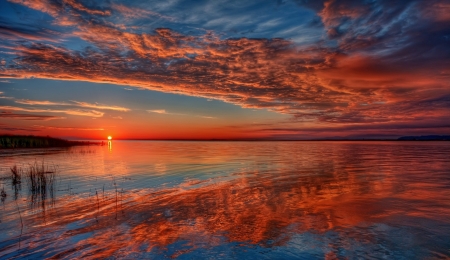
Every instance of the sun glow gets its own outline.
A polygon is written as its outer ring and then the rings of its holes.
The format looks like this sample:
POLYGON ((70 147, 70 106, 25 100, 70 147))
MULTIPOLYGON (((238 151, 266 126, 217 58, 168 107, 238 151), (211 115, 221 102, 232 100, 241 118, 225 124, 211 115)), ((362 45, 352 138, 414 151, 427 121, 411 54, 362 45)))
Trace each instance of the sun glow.
POLYGON ((108 140, 112 140, 112 137, 110 136, 107 137, 108 140))

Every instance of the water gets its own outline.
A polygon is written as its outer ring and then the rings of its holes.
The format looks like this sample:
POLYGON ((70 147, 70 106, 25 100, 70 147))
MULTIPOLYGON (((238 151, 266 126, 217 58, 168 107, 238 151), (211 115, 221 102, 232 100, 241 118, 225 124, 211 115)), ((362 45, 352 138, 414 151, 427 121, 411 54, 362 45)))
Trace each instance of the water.
POLYGON ((167 142, 113 141, 112 146, 75 147, 70 149, 0 150, 0 185, 7 194, 0 205, 0 258, 60 258, 191 259, 421 259, 450 259, 450 143, 442 142, 167 142), (45 164, 49 171, 56 171, 54 185, 46 189, 46 193, 32 193, 24 175, 20 185, 12 185, 9 167, 16 165, 25 169, 34 163, 45 164))

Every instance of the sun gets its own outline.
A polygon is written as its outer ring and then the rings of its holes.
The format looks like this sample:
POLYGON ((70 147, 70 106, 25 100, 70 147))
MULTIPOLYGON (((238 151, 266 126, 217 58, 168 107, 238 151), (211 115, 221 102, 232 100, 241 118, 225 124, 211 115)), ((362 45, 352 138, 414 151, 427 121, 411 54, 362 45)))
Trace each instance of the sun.
POLYGON ((110 136, 107 137, 108 140, 112 140, 112 137, 110 136))

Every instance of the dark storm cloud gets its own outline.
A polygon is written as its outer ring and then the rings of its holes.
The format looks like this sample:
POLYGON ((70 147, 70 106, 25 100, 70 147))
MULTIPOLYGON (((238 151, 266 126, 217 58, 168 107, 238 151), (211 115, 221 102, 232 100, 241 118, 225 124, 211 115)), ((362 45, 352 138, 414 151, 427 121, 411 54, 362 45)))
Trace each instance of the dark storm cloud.
MULTIPOLYGON (((85 1, 27 0, 10 0, 14 2, 51 15, 55 24, 67 28, 67 33, 90 45, 81 49, 74 49, 62 44, 52 44, 28 37, 26 41, 16 45, 12 50, 16 54, 10 62, 0 68, 0 77, 31 77, 116 83, 167 92, 218 99, 247 108, 262 108, 293 115, 296 120, 333 124, 367 124, 406 121, 412 121, 428 116, 443 124, 449 115, 448 97, 450 93, 450 22, 448 1, 399 1, 375 0, 371 1, 341 0, 314 1, 296 0, 298 8, 308 8, 316 12, 315 27, 322 25, 325 37, 312 44, 299 45, 290 40, 278 38, 227 38, 209 30, 201 34, 189 34, 166 28, 144 31, 137 25, 132 26, 114 23, 114 19, 133 19, 133 8, 124 3, 97 5, 87 5, 85 1)), ((168 21, 175 21, 180 19, 149 10, 137 11, 135 17, 149 16, 168 21)), ((10 25, 7 30, 29 35, 33 31, 21 31, 10 25)), ((219 7, 211 3, 210 10, 215 10, 219 7)), ((228 8, 237 8, 235 4, 228 8)))

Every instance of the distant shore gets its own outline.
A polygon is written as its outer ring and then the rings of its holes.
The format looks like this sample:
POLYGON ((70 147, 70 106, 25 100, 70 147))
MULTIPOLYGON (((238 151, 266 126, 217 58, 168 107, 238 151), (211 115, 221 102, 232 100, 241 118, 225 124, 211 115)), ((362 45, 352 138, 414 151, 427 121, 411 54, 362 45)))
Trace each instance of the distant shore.
POLYGON ((41 148, 64 147, 80 146, 91 145, 102 145, 102 142, 84 141, 71 141, 63 139, 57 138, 53 138, 48 136, 16 135, 0 135, 0 149, 30 148, 41 148))
MULTIPOLYGON (((21 135, 0 135, 0 149, 38 148, 50 148, 67 147, 78 146, 101 145, 106 145, 106 142, 102 141, 73 141, 45 136, 21 135)), ((210 142, 233 142, 237 141, 252 142, 261 142, 284 141, 301 142, 306 141, 306 142, 339 141, 369 141, 373 142, 392 141, 450 141, 450 135, 426 135, 422 136, 404 136, 399 138, 387 139, 357 138, 352 138, 334 137, 318 139, 306 139, 302 140, 294 139, 277 140, 269 139, 119 139, 117 140, 130 141, 182 141, 203 142, 201 141, 210 142)))
POLYGON ((278 139, 256 138, 225 139, 220 139, 216 138, 210 139, 147 139, 143 138, 131 139, 114 139, 120 141, 172 141, 195 142, 283 142, 287 141, 292 142, 307 142, 316 141, 320 142, 339 141, 349 142, 356 141, 368 141, 372 142, 391 141, 450 141, 450 135, 423 135, 421 136, 406 136, 390 138, 372 138, 368 137, 364 138, 348 137, 328 137, 313 139, 278 139))

